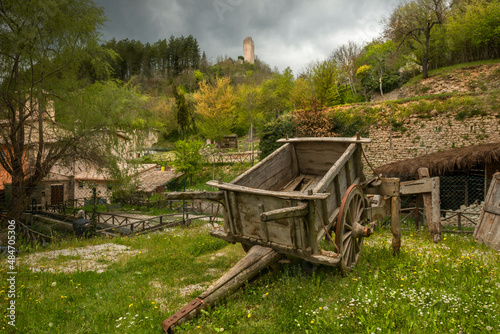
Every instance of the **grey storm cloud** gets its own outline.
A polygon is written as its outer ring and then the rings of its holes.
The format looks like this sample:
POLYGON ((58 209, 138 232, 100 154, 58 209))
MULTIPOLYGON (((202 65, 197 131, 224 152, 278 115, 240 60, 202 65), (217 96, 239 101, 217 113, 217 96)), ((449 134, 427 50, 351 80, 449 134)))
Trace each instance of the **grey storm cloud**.
POLYGON ((308 1, 290 0, 257 0, 253 1, 231 0, 94 0, 97 5, 104 8, 108 21, 102 29, 103 40, 114 38, 118 40, 127 38, 152 43, 170 36, 193 35, 198 41, 201 50, 206 52, 208 58, 214 60, 220 55, 235 58, 243 53, 242 47, 243 39, 249 35, 254 39, 256 56, 271 66, 283 70, 289 66, 296 74, 310 62, 328 57, 336 47, 351 40, 359 42, 366 42, 380 35, 382 28, 381 19, 388 17, 398 0, 312 0, 308 1))

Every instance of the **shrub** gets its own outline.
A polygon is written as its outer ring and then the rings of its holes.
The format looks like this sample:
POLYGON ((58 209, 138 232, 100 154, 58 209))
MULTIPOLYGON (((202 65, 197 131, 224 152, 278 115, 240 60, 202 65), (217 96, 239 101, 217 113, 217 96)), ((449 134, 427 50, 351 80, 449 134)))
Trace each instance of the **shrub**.
POLYGON ((284 138, 287 136, 291 137, 295 136, 296 131, 295 128, 296 127, 292 117, 283 116, 277 119, 273 122, 269 123, 265 125, 261 133, 260 146, 261 153, 260 154, 260 161, 266 157, 282 145, 283 144, 276 143, 278 139, 284 138))

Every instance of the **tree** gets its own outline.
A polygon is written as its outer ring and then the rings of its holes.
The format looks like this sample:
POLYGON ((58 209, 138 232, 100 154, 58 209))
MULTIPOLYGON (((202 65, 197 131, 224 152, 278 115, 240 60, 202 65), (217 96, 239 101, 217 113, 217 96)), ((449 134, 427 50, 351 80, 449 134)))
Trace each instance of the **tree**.
POLYGON ((267 120, 275 119, 287 111, 293 109, 293 105, 291 102, 291 94, 294 84, 294 79, 292 70, 288 67, 281 73, 274 73, 272 78, 264 81, 261 86, 262 88, 262 94, 263 104, 265 107, 263 111, 266 115, 267 120))
MULTIPOLYGON (((331 106, 339 104, 338 79, 338 75, 339 73, 337 63, 331 58, 326 60, 313 62, 309 64, 301 76, 305 81, 309 87, 309 89, 305 89, 299 87, 300 94, 307 94, 308 92, 313 95, 305 100, 310 99, 311 108, 313 108, 319 104, 319 106, 331 106)), ((303 82, 298 84, 303 85, 303 82)))
POLYGON ((492 58, 498 58, 500 55, 500 1, 478 0, 472 0, 470 1, 461 1, 452 8, 452 13, 446 25, 447 34, 455 62, 464 62, 492 58))
POLYGON ((400 47, 404 43, 412 40, 418 43, 422 52, 422 70, 424 79, 428 77, 428 73, 431 33, 432 29, 439 24, 443 24, 448 14, 447 0, 406 0, 399 4, 396 8, 388 20, 385 25, 385 32, 386 36, 399 43, 400 47))
POLYGON ((235 95, 229 78, 218 78, 213 86, 206 81, 202 81, 199 85, 200 89, 194 96, 196 103, 195 111, 199 119, 198 128, 204 136, 217 142, 221 141, 225 135, 229 135, 234 127, 236 119, 235 110, 235 95))
MULTIPOLYGON (((391 64, 394 60, 394 56, 395 48, 394 43, 390 40, 383 42, 379 40, 375 40, 368 44, 365 48, 364 53, 360 60, 365 64, 370 65, 368 73, 374 77, 376 75, 381 96, 383 96, 383 79, 388 71, 391 64)), ((366 72, 366 66, 362 72, 366 72)))
POLYGON ((89 0, 3 0, 0 5, 0 38, 2 46, 0 50, 0 117, 2 124, 0 136, 3 151, 0 161, 1 167, 10 175, 12 187, 12 204, 7 215, 18 220, 29 203, 30 197, 42 180, 56 164, 79 159, 99 164, 107 160, 110 146, 116 134, 113 129, 130 123, 124 112, 119 110, 128 103, 114 97, 110 102, 108 110, 92 109, 103 96, 90 95, 97 92, 99 87, 93 85, 91 90, 81 89, 89 82, 78 80, 79 68, 82 63, 91 59, 97 71, 105 72, 107 68, 102 60, 113 54, 103 50, 98 44, 98 30, 105 20, 104 11, 89 0))
POLYGON ((339 65, 341 70, 341 74, 345 75, 347 79, 353 94, 357 94, 355 85, 356 73, 357 68, 356 64, 363 50, 360 45, 353 41, 349 41, 347 44, 343 44, 333 51, 332 57, 339 65))
POLYGON ((189 109, 185 97, 184 92, 178 90, 174 83, 172 87, 174 98, 176 102, 177 112, 177 121, 179 130, 179 134, 184 138, 189 127, 190 120, 189 109))
POLYGON ((177 173, 182 173, 190 179, 190 183, 192 184, 192 176, 202 171, 203 170, 202 157, 200 150, 203 146, 203 142, 199 141, 184 140, 175 142, 174 150, 174 154, 175 158, 172 164, 177 173))

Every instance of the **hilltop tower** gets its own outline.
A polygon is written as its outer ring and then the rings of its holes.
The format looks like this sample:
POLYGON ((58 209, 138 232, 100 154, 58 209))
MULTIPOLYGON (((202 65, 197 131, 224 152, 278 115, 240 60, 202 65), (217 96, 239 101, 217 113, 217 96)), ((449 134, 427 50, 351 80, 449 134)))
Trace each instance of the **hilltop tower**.
POLYGON ((252 39, 252 37, 248 36, 250 37, 246 37, 243 42, 243 51, 244 59, 245 61, 250 63, 253 64, 255 59, 254 47, 254 43, 252 39))

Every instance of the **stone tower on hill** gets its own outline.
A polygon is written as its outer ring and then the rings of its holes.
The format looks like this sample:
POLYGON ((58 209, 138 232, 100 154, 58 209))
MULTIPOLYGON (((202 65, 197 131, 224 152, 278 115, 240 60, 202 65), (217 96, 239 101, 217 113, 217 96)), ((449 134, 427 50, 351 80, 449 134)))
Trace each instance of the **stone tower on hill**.
POLYGON ((246 37, 243 42, 243 51, 244 59, 245 61, 250 63, 253 64, 255 59, 254 46, 254 41, 253 43, 252 37, 246 37))

